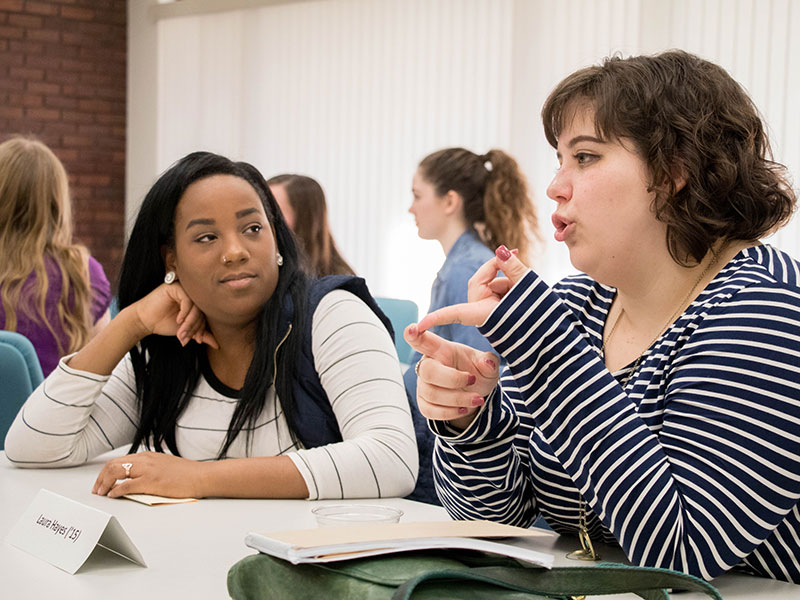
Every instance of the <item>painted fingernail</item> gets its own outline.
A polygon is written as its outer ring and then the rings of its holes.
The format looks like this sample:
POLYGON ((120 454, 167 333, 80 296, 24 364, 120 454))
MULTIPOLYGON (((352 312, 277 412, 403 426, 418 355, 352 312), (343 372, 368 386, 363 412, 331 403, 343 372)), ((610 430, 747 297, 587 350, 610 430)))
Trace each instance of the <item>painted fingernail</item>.
POLYGON ((498 366, 496 364, 493 360, 489 359, 486 359, 485 362, 487 365, 493 369, 494 369, 498 366))
POLYGON ((511 252, 512 255, 517 255, 519 251, 519 250, 515 248, 516 249, 512 249, 511 252))
POLYGON ((459 414, 465 414, 467 413, 469 409, 466 407, 460 407, 458 410, 459 414))
POLYGON ((415 336, 417 336, 418 331, 416 325, 411 325, 408 330, 410 335, 415 336))
POLYGON ((468 385, 473 385, 476 381, 476 376, 471 374, 468 377, 468 385))
POLYGON ((500 245, 496 250, 495 254, 501 261, 505 262, 511 257, 511 253, 505 245, 500 245))
POLYGON ((480 406, 484 404, 484 398, 480 396, 474 396, 472 400, 472 405, 475 406, 480 406))

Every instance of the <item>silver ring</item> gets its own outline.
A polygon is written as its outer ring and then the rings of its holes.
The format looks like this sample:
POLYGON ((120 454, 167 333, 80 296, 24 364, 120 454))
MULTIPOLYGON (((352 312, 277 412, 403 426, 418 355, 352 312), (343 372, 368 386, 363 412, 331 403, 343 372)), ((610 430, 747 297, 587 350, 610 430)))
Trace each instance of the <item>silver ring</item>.
POLYGON ((420 374, 419 373, 419 369, 421 362, 427 357, 423 356, 419 359, 415 365, 414 370, 418 378, 419 378, 420 374))
POLYGON ((131 473, 132 463, 122 463, 122 465, 121 465, 125 470, 125 478, 128 479, 131 477, 131 473))

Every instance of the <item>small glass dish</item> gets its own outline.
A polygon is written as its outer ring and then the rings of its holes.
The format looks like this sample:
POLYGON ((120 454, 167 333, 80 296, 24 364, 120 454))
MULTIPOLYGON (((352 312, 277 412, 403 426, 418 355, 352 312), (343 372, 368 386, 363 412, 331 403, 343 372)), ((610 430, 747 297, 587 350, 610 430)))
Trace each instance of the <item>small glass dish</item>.
POLYGON ((398 523, 403 514, 402 510, 383 505, 361 504, 333 504, 316 507, 311 511, 315 516, 318 526, 323 527, 364 525, 369 524, 383 524, 398 523))

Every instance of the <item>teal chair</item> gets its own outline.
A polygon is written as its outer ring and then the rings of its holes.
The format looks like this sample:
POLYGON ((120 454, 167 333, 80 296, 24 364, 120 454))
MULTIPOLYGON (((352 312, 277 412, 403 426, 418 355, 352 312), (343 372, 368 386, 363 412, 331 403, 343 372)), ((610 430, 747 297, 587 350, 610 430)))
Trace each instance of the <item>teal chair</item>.
POLYGON ((0 449, 3 449, 5 436, 9 428, 24 402, 31 393, 43 380, 43 373, 33 345, 25 336, 15 332, 0 330, 0 387, 0 449))
POLYGON ((403 337, 403 331, 409 324, 417 322, 419 313, 417 305, 412 301, 408 300, 382 297, 374 297, 375 301, 390 320, 395 333, 395 345, 400 363, 409 364, 414 352, 412 348, 407 344, 403 337))
POLYGON ((113 319, 119 313, 119 309, 118 300, 117 296, 113 296, 111 300, 109 308, 110 316, 113 319))

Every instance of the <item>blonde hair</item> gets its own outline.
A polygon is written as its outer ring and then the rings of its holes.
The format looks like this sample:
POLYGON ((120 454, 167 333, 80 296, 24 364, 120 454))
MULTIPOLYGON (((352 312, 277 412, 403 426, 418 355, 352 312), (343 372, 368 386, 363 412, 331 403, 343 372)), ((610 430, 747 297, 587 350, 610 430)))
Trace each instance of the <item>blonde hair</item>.
POLYGON ((475 228, 483 242, 492 250, 502 244, 518 250, 518 257, 526 263, 531 259, 531 250, 540 240, 537 215, 530 196, 526 180, 515 159, 500 149, 492 149, 484 155, 478 155, 463 148, 446 148, 433 153, 424 158, 419 165, 423 178, 434 186, 437 195, 442 196, 452 189, 462 197, 465 218, 469 226, 475 228))
POLYGON ((16 331, 19 315, 23 314, 48 328, 55 338, 61 354, 75 351, 87 343, 91 327, 88 252, 84 246, 72 242, 72 215, 67 176, 63 165, 51 150, 41 142, 33 138, 13 137, 0 145, 0 257, 0 300, 5 311, 5 330, 16 331), (68 348, 62 348, 62 341, 46 318, 45 303, 50 283, 46 267, 46 257, 51 258, 58 269, 61 281, 61 292, 57 304, 58 318, 69 341, 68 348), (31 274, 34 274, 34 286, 24 285, 31 274))

